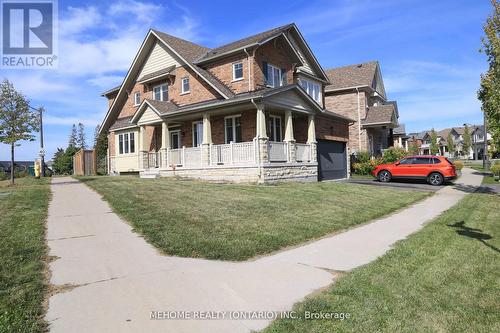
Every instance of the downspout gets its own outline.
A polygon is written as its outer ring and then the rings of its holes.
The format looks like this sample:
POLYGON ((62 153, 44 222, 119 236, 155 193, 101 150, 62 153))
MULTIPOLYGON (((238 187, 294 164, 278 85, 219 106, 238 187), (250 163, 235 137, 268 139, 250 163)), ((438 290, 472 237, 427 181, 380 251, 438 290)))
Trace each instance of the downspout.
POLYGON ((360 152, 361 150, 361 125, 360 108, 360 102, 359 98, 360 98, 359 88, 357 87, 356 86, 357 96, 357 104, 358 122, 358 142, 360 152))
POLYGON ((250 55, 245 47, 244 49, 243 49, 247 57, 247 61, 248 75, 248 92, 252 91, 251 90, 251 66, 250 55))

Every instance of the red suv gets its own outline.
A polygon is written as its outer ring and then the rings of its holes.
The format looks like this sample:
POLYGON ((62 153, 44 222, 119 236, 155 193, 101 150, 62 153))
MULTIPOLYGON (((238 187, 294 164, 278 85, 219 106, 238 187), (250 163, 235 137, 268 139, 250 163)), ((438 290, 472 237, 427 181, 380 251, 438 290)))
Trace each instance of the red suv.
POLYGON ((440 156, 420 156, 409 156, 391 164, 382 164, 378 166, 372 171, 372 175, 382 182, 388 182, 392 179, 402 178, 409 179, 425 179, 430 185, 441 185, 446 180, 451 180, 457 177, 455 166, 451 161, 444 157, 440 156))

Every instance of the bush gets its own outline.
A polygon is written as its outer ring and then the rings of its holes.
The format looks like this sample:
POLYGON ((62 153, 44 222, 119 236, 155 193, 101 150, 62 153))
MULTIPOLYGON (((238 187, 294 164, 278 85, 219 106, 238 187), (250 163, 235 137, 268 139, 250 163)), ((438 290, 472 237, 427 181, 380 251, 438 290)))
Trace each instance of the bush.
POLYGON ((3 171, 0 171, 0 181, 8 179, 8 175, 3 171))
POLYGON ((353 166, 355 173, 361 175, 368 175, 382 162, 381 159, 371 159, 366 162, 362 162, 354 163, 353 166))
POLYGON ((385 150, 383 154, 382 161, 384 163, 393 163, 399 160, 407 155, 407 152, 403 149, 401 148, 391 147, 386 150, 385 150))
POLYGON ((455 166, 457 170, 462 170, 462 169, 464 166, 463 162, 459 160, 455 160, 453 163, 455 166))
POLYGON ((492 167, 491 165, 490 171, 495 175, 493 176, 500 177, 500 163, 495 163, 492 167))
POLYGON ((371 157, 369 153, 366 151, 359 151, 356 155, 356 159, 357 163, 366 163, 370 162, 371 157))

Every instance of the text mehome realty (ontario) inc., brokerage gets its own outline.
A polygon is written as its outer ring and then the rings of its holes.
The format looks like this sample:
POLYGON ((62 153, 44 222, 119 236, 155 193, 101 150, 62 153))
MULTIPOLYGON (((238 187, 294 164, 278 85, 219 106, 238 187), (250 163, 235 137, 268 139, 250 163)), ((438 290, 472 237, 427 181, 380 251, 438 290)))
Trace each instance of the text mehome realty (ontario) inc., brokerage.
POLYGON ((151 311, 150 316, 150 320, 273 320, 277 319, 318 320, 343 320, 351 318, 351 313, 339 312, 326 312, 321 311, 317 312, 306 311, 302 312, 296 311, 151 311))

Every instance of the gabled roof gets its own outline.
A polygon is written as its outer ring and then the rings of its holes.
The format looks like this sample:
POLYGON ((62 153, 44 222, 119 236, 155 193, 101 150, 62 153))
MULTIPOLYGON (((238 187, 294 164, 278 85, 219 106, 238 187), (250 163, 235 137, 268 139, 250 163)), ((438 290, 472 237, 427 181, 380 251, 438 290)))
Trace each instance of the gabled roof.
POLYGON ((129 117, 124 117, 116 119, 116 120, 113 124, 109 129, 110 130, 114 130, 128 127, 132 125, 130 122, 132 118, 132 116, 127 116, 129 117))
POLYGON ((393 104, 384 104, 382 105, 372 106, 368 107, 367 114, 364 120, 362 120, 362 125, 369 125, 376 124, 385 125, 383 124, 392 125, 397 124, 397 119, 395 111, 395 108, 393 104))
POLYGON ((325 87, 325 91, 332 90, 337 90, 358 87, 366 87, 364 86, 372 87, 377 71, 379 65, 377 60, 369 62, 358 64, 328 69, 325 71, 331 84, 325 87))
POLYGON ((405 124, 399 124, 399 126, 395 128, 394 127, 393 134, 396 135, 406 135, 405 124))
POLYGON ((114 87, 102 93, 101 96, 106 96, 119 91, 119 90, 121 86, 121 85, 114 87))

